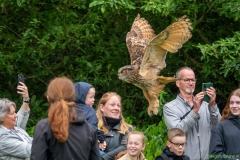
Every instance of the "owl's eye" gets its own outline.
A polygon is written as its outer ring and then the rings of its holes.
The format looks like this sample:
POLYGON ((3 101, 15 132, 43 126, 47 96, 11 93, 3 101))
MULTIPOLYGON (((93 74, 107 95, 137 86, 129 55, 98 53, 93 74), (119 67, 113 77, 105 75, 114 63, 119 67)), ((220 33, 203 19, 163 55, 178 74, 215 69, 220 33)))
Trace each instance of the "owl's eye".
POLYGON ((121 74, 124 74, 126 72, 123 70, 122 69, 121 74))

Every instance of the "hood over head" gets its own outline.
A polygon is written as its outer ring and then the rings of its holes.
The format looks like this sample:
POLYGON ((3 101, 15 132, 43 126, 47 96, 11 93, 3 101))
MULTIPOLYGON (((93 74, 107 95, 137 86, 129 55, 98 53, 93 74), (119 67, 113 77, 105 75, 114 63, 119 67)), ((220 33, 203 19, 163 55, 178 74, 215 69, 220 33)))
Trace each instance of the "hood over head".
POLYGON ((91 84, 84 82, 78 82, 74 84, 76 95, 75 102, 78 104, 85 104, 85 100, 87 95, 90 88, 93 87, 91 84))

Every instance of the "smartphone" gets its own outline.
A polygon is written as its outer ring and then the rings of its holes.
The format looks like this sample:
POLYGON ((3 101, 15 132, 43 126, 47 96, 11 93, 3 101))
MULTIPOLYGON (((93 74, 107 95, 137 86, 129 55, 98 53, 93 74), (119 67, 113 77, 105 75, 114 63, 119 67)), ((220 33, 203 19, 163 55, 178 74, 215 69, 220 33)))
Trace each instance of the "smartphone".
POLYGON ((18 75, 18 84, 21 84, 19 82, 20 82, 24 83, 24 79, 25 81, 24 75, 20 74, 18 75))
MULTIPOLYGON (((207 88, 213 87, 213 83, 211 82, 207 82, 209 83, 202 83, 202 91, 206 91, 207 88)), ((209 102, 210 101, 210 97, 205 93, 203 100, 204 101, 209 102)))
MULTIPOLYGON (((25 77, 24 79, 24 75, 20 74, 19 73, 18 78, 18 85, 22 85, 19 83, 20 82, 24 83, 25 77)), ((19 90, 17 90, 21 92, 23 91, 19 90)))

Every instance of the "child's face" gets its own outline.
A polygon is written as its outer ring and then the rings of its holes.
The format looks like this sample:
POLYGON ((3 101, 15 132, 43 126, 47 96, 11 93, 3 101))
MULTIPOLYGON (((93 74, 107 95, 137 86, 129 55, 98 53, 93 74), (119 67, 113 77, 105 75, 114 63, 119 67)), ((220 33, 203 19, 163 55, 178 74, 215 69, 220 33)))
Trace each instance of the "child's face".
POLYGON ((93 106, 94 104, 95 98, 94 100, 95 92, 95 88, 90 88, 86 97, 85 102, 86 105, 93 106))
POLYGON ((141 151, 143 151, 145 147, 145 145, 143 143, 143 139, 141 135, 135 134, 133 134, 129 136, 127 146, 128 154, 132 156, 136 156, 140 155, 141 151))
POLYGON ((233 95, 232 97, 231 95, 229 106, 231 113, 236 116, 240 116, 240 97, 233 95))
POLYGON ((177 137, 173 137, 171 141, 167 141, 167 146, 169 147, 170 151, 174 153, 178 156, 184 155, 183 154, 183 152, 185 148, 186 144, 186 137, 184 136, 175 136, 177 137))

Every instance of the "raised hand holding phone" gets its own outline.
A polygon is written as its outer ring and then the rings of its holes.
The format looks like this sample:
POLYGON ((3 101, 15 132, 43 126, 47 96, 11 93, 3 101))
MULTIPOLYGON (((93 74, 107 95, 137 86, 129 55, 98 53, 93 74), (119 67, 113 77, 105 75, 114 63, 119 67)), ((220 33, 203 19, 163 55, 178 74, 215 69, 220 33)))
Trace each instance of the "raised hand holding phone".
POLYGON ((216 91, 214 87, 213 89, 213 84, 211 84, 211 81, 210 83, 204 86, 203 84, 203 87, 207 88, 204 90, 207 90, 202 92, 205 92, 205 96, 209 97, 210 98, 206 98, 205 101, 209 103, 209 107, 214 107, 216 104, 216 91))
MULTIPOLYGON (((24 75, 20 74, 18 76, 18 85, 21 85, 21 87, 23 82, 24 84, 25 77, 24 79, 24 75), (21 83, 20 84, 20 82, 21 82, 21 83)), ((18 92, 22 92, 22 90, 18 89, 18 92)))
POLYGON ((202 83, 202 91, 204 91, 205 93, 203 100, 204 101, 209 102, 210 101, 210 97, 207 95, 206 91, 207 89, 208 88, 213 87, 213 83, 211 82, 207 82, 209 83, 202 83))
POLYGON ((17 93, 22 95, 23 99, 24 104, 25 103, 29 103, 30 100, 27 87, 24 82, 25 80, 24 75, 20 74, 18 76, 18 80, 17 93))

